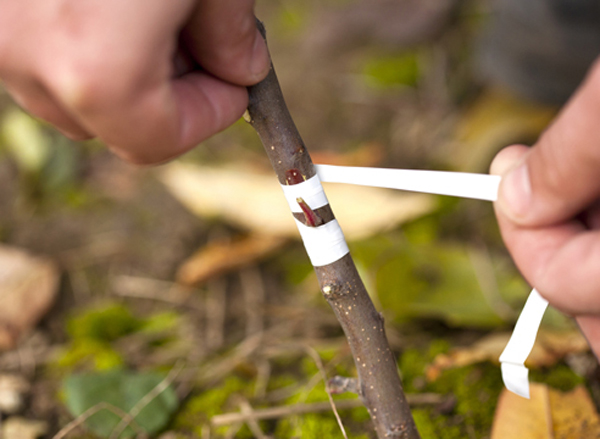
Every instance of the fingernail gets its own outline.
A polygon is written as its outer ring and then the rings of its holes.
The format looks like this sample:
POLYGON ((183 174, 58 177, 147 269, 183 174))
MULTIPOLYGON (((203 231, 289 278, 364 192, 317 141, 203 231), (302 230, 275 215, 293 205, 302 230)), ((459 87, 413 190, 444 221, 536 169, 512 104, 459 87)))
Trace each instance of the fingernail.
POLYGON ((532 195, 531 186, 527 164, 524 162, 504 176, 502 181, 500 195, 501 205, 507 215, 514 218, 524 218, 529 212, 531 205, 532 195))
POLYGON ((257 80, 262 80, 266 75, 269 69, 269 59, 268 50, 265 41, 259 31, 257 30, 254 44, 251 62, 250 67, 251 72, 257 80))

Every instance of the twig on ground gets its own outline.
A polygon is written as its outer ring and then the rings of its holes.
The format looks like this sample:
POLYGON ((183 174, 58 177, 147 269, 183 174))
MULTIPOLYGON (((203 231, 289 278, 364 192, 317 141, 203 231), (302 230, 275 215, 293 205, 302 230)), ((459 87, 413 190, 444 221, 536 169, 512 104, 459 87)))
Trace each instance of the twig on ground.
MULTIPOLYGON (((257 420, 278 419, 301 414, 324 412, 331 410, 331 405, 329 401, 325 401, 315 403, 288 405, 281 406, 263 409, 255 409, 252 413, 252 417, 257 420)), ((217 415, 211 418, 210 422, 213 427, 218 427, 242 422, 246 422, 249 415, 239 412, 234 412, 217 415)), ((440 404, 444 402, 444 397, 438 394, 425 393, 423 394, 406 395, 410 406, 435 405, 440 404)), ((344 410, 356 408, 363 406, 363 403, 357 398, 355 399, 342 399, 334 401, 338 410, 344 410)))
POLYGON ((152 300, 164 302, 176 305, 186 305, 191 306, 197 309, 203 309, 200 305, 196 304, 191 300, 194 296, 195 289, 179 285, 175 283, 156 279, 126 275, 113 275, 111 282, 112 292, 117 295, 127 297, 152 300))
POLYGON ((247 416, 247 420, 245 421, 254 436, 258 439, 267 439, 264 433, 261 429, 256 418, 253 416, 254 410, 246 399, 242 399, 240 402, 240 407, 241 413, 247 416))
POLYGON ((256 266, 252 266, 240 271, 239 274, 243 296, 245 304, 246 322, 246 335, 249 336, 263 331, 264 327, 264 315, 265 289, 263 280, 260 271, 256 266))
POLYGON ((181 361, 176 364, 162 381, 156 385, 153 389, 140 399, 115 428, 111 434, 109 439, 118 439, 123 431, 130 425, 144 408, 170 386, 184 367, 183 361, 181 361))
MULTIPOLYGON (((53 436, 53 439, 62 439, 73 430, 84 423, 90 417, 103 410, 107 410, 113 413, 122 419, 128 418, 130 415, 121 409, 107 402, 101 402, 90 408, 83 413, 60 430, 57 434, 53 436)), ((140 439, 147 436, 144 431, 133 418, 129 426, 134 430, 140 439)))
POLYGON ((211 280, 207 284, 207 293, 205 297, 205 312, 206 328, 205 332, 206 336, 205 344, 208 350, 217 350, 224 346, 225 339, 225 331, 226 307, 227 302, 226 298, 227 282, 225 278, 211 280))
POLYGON ((315 362, 320 373, 323 381, 325 385, 325 389, 328 399, 337 422, 344 438, 348 439, 346 431, 338 412, 334 401, 328 388, 327 383, 327 375, 324 368, 321 358, 315 349, 309 346, 306 346, 306 350, 308 354, 312 357, 315 362))
POLYGON ((257 374, 255 383, 254 396, 256 398, 262 398, 266 395, 268 384, 271 374, 271 364, 268 359, 262 358, 257 361, 257 374))

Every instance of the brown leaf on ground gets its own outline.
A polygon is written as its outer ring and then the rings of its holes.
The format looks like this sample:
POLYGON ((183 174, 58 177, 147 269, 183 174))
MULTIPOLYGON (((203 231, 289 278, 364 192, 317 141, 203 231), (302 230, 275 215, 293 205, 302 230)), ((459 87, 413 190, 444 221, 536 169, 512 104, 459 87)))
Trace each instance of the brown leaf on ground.
POLYGON ((535 103, 520 99, 503 90, 489 90, 481 95, 467 112, 460 119, 457 124, 455 140, 444 150, 455 170, 470 172, 486 172, 492 159, 499 150, 513 143, 533 142, 546 127, 554 117, 557 109, 553 107, 535 103))
POLYGON ((3 439, 36 439, 46 434, 48 429, 46 422, 18 417, 11 417, 3 421, 1 431, 3 439))
MULTIPOLYGON (((245 169, 205 167, 175 162, 165 167, 161 174, 161 178, 171 192, 180 202, 194 213, 202 217, 218 217, 237 227, 263 235, 299 238, 299 234, 280 187, 274 175, 262 174, 245 169)), ((423 194, 407 193, 385 189, 337 184, 325 184, 325 189, 336 216, 348 240, 361 239, 393 228, 404 222, 409 221, 431 212, 435 207, 435 197, 423 194)))
POLYGON ((321 164, 326 164, 342 166, 357 166, 370 167, 380 165, 385 156, 385 151, 383 145, 374 141, 365 143, 351 151, 342 153, 324 150, 312 152, 311 157, 314 163, 321 164))
MULTIPOLYGON (((427 369, 426 374, 427 379, 432 381, 438 378, 443 370, 451 368, 465 366, 483 361, 497 362, 509 339, 511 334, 507 332, 490 334, 470 346, 452 349, 449 354, 439 354, 427 369)), ((526 366, 535 368, 551 366, 569 354, 588 351, 589 346, 586 340, 578 331, 564 332, 558 332, 541 329, 538 334, 537 340, 531 353, 526 362, 526 366)))
POLYGON ((32 329, 46 313, 54 302, 57 295, 59 282, 59 270, 53 262, 45 258, 33 256, 21 249, 0 245, 0 308, 2 312, 0 316, 0 350, 10 349, 14 347, 22 335, 32 329))
POLYGON ((182 263, 177 272, 176 277, 176 282, 189 286, 197 286, 212 278, 237 269, 258 261, 272 254, 284 245, 287 240, 271 235, 258 235, 253 234, 234 240, 225 240, 212 242, 202 248, 182 263))
POLYGON ((495 415, 490 439, 589 439, 600 438, 600 421, 594 405, 585 387, 580 386, 569 392, 564 393, 551 389, 545 385, 533 383, 529 386, 531 399, 525 399, 505 389, 500 396, 495 415))

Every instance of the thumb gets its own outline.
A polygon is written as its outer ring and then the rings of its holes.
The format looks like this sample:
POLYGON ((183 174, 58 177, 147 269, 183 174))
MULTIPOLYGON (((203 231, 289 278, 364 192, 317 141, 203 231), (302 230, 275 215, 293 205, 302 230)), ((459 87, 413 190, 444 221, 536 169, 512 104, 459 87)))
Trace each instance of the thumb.
POLYGON ((500 210, 515 223, 525 226, 543 226, 561 222, 576 215, 600 195, 600 62, 597 61, 584 82, 556 119, 533 147, 525 153, 522 147, 510 147, 499 154, 492 165, 492 173, 504 174, 500 187, 497 205, 500 210))

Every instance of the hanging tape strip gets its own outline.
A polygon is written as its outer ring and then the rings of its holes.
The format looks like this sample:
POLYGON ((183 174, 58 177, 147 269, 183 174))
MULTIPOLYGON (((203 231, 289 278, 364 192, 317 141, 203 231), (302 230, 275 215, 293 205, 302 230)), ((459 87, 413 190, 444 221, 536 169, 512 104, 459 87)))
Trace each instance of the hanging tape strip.
POLYGON ((343 183, 403 190, 492 201, 496 201, 501 177, 494 175, 454 172, 379 168, 352 167, 325 165, 316 165, 317 173, 322 182, 343 183))
MULTIPOLYGON (((316 165, 318 175, 323 182, 342 183, 395 189, 492 201, 496 201, 501 177, 493 175, 421 170, 412 170, 316 165)), ((529 398, 528 371, 524 363, 532 349, 543 316, 548 304, 534 288, 530 295, 515 326, 514 331, 500 359, 503 381, 508 389, 521 396, 529 398)))
MULTIPOLYGON (((337 261, 350 252, 342 231, 337 220, 333 220, 327 223, 317 227, 309 227, 296 220, 297 225, 304 244, 305 248, 313 266, 318 267, 327 265, 337 261)), ((328 204, 327 198, 323 190, 319 177, 315 176, 301 183, 294 185, 281 185, 285 196, 292 212, 303 212, 296 200, 301 197, 311 209, 315 210, 328 204)))
POLYGON ((506 387, 511 391, 525 398, 529 398, 529 392, 528 371, 524 364, 534 345, 537 333, 548 303, 538 292, 536 289, 533 289, 528 298, 516 324, 510 339, 506 347, 500 357, 502 376, 506 387))

